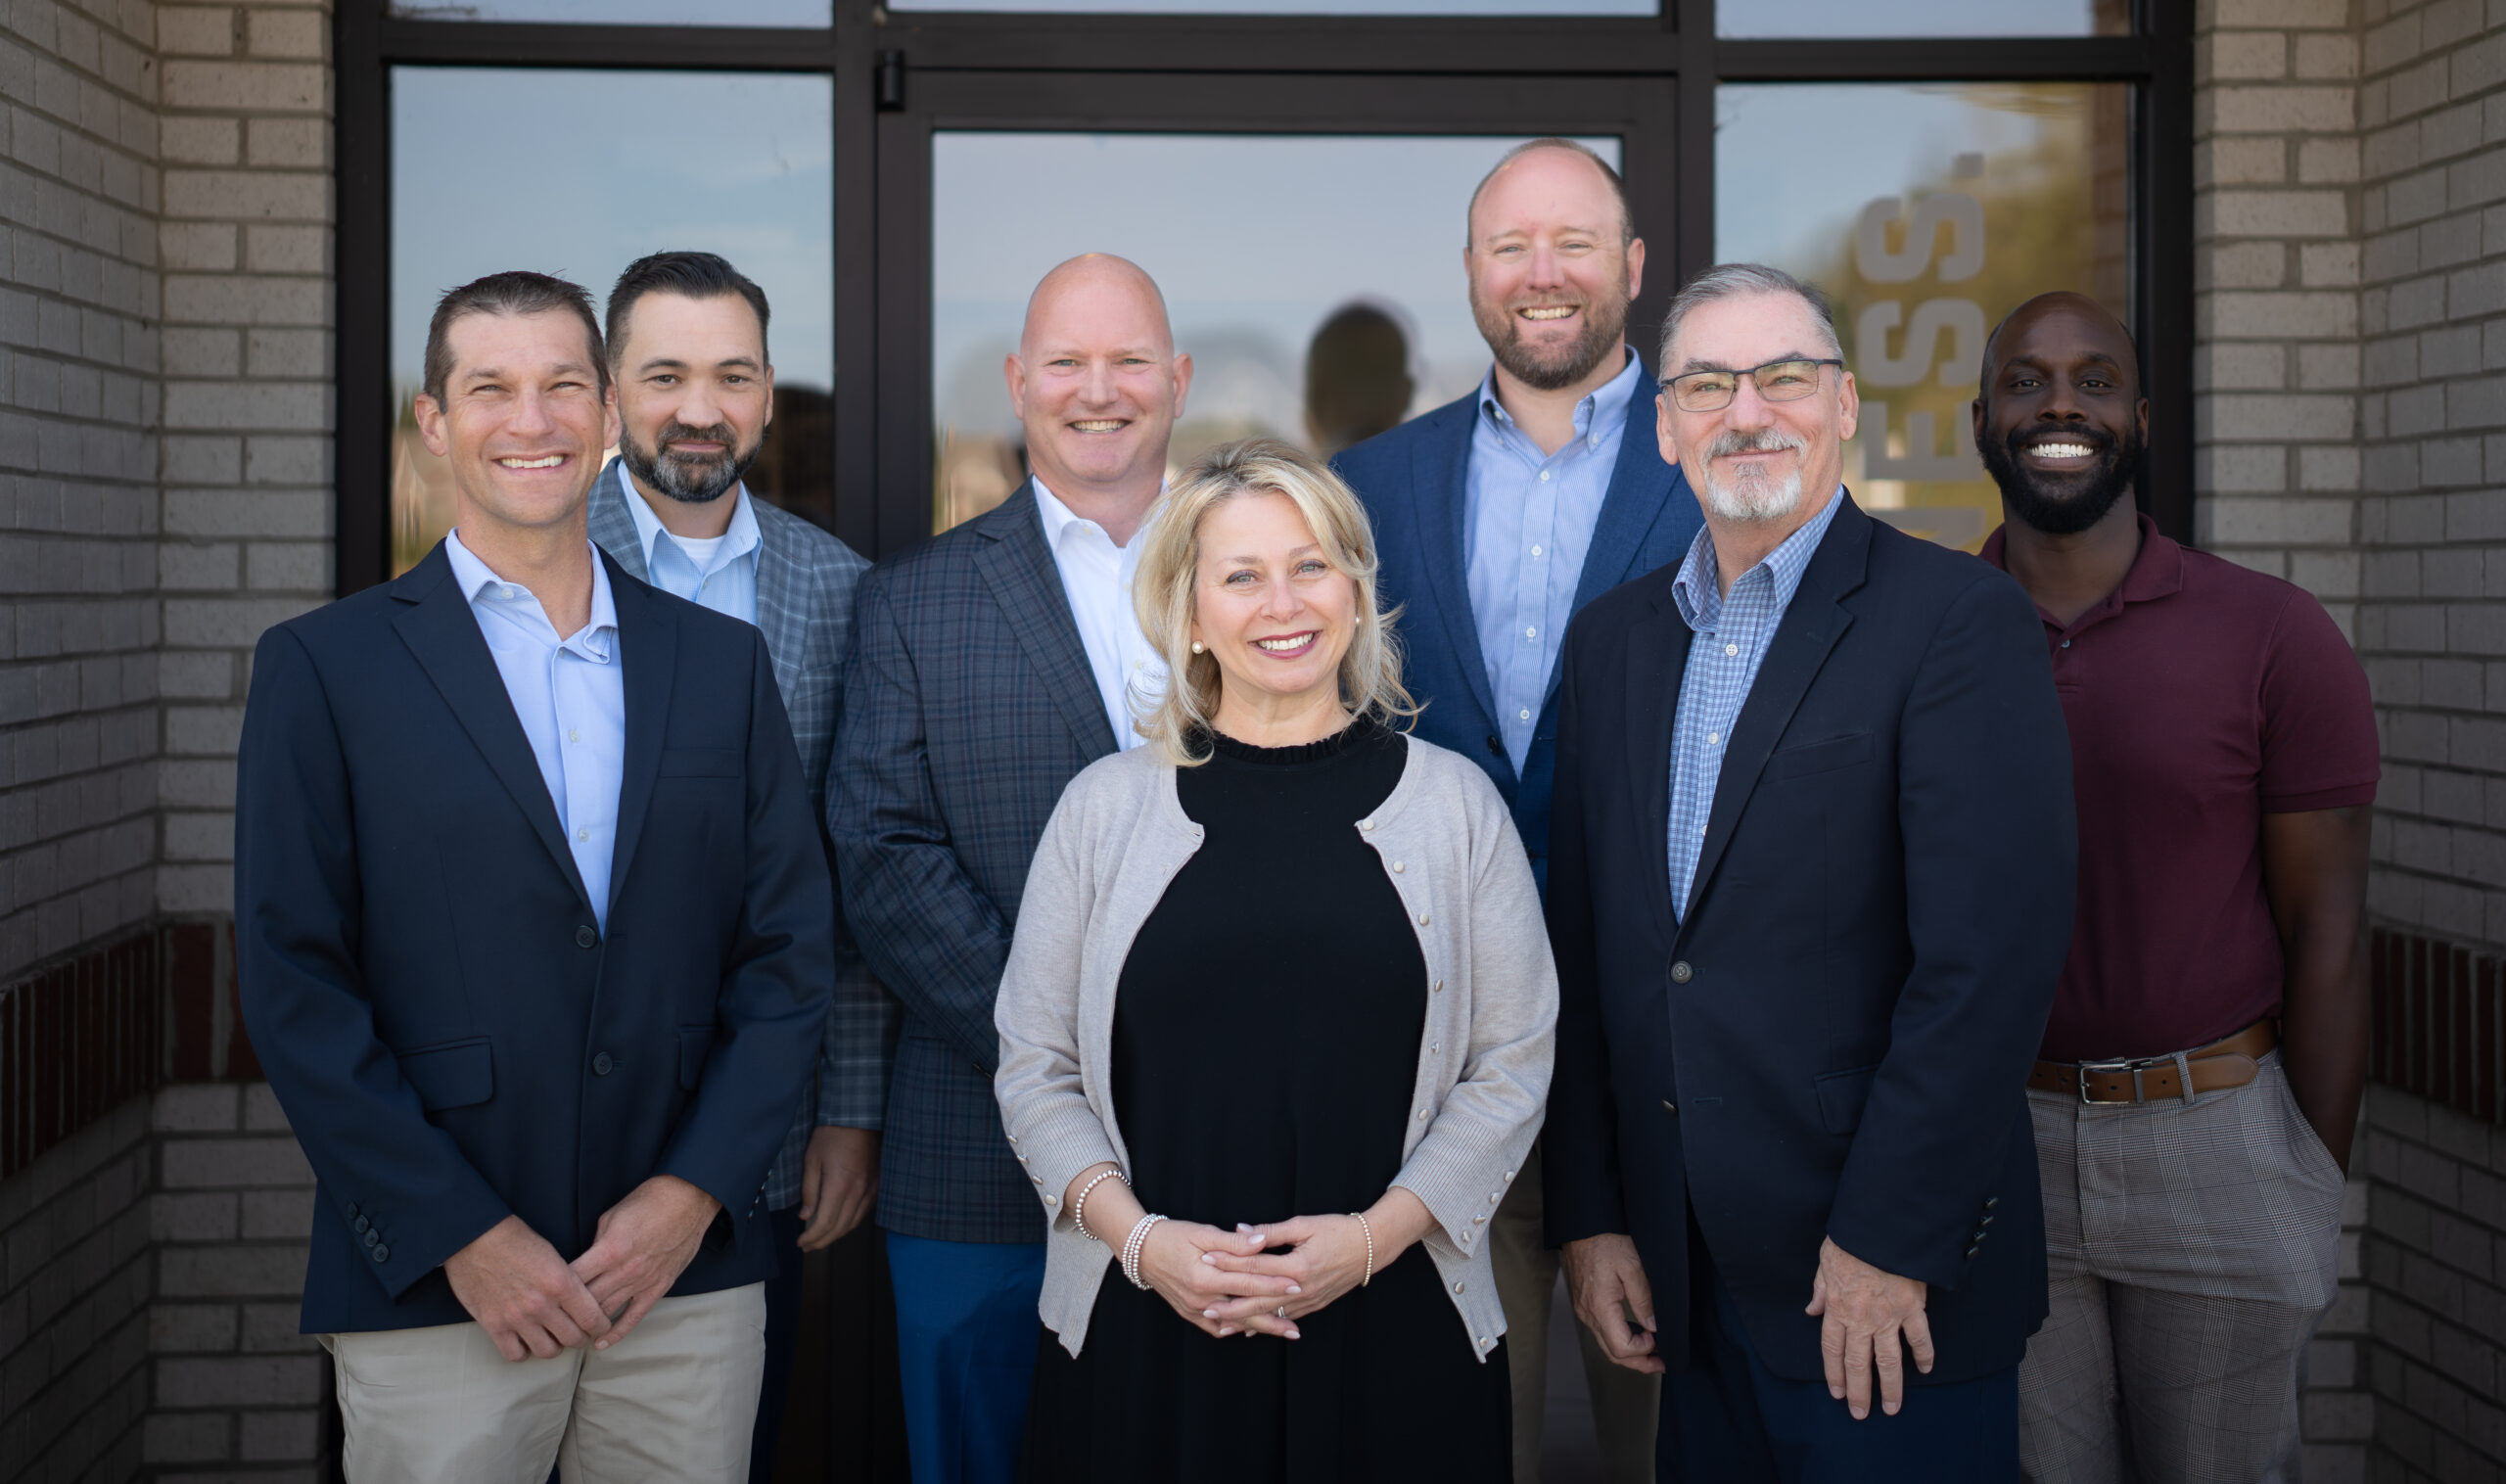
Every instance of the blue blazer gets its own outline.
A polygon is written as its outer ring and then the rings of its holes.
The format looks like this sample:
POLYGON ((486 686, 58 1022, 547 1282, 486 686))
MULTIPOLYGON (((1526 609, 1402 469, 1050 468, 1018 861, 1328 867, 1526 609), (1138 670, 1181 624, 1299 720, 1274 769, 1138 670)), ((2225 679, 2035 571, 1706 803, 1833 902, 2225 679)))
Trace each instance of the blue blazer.
POLYGON ((240 993, 253 1043, 318 1179, 302 1316, 305 1332, 369 1331, 466 1322, 441 1264, 507 1215, 517 1215, 571 1261, 591 1244, 599 1217, 652 1175, 673 1174, 712 1193, 725 1208, 672 1292, 702 1293, 761 1280, 776 1268, 759 1190, 812 1072, 835 962, 833 891, 809 792, 758 630, 651 589, 609 564, 624 669, 626 736, 606 939, 601 934, 528 739, 441 543, 410 574, 271 628, 258 642, 240 751, 235 873, 240 993))
POLYGON ((1692 636, 1671 596, 1676 568, 1659 571, 1596 601, 1566 641, 1549 913, 1562 995, 1546 1135, 1547 1234, 1553 1245, 1609 1231, 1633 1234, 1647 1268, 1668 1360, 1683 1365, 1690 1315, 1689 1232, 1692 1216, 1768 1368, 1794 1381, 1821 1378, 1820 1321, 1804 1315, 1823 1236, 1885 1271, 1925 1280, 1938 1363, 1916 1386, 1968 1380, 2015 1366, 2047 1310, 2043 1221, 2024 1084, 2049 1011, 2071 927, 2075 840, 2067 736, 2034 606, 2010 578, 1972 558, 1895 532, 1846 501, 1814 555, 1731 732, 1685 920, 1670 909, 1667 828, 1674 718, 1692 636))
MULTIPOLYGON (((1333 464, 1367 505, 1379 550, 1379 601, 1403 608, 1398 627, 1406 647, 1405 681, 1424 709, 1415 725, 1416 735, 1474 760, 1489 775, 1509 807, 1539 882, 1546 887, 1558 710, 1558 676, 1553 672, 1519 778, 1504 747, 1468 590, 1464 555, 1467 473, 1479 399, 1474 392, 1339 454, 1333 464)), ((1630 403, 1619 451, 1572 601, 1577 613, 1606 590, 1683 558, 1703 519, 1681 470, 1660 458, 1655 430, 1655 398, 1640 388, 1630 403)))
POLYGON ((854 659, 848 672, 828 809, 846 915, 864 957, 905 1008, 883 1138, 878 1224, 892 1233, 960 1242, 1042 1242, 1046 1231, 1033 1184, 1007 1140, 993 1084, 1000 1044, 993 1014, 1033 853, 1065 786, 1090 763, 1116 750, 1114 736, 1028 484, 996 508, 877 566, 860 581, 854 659))

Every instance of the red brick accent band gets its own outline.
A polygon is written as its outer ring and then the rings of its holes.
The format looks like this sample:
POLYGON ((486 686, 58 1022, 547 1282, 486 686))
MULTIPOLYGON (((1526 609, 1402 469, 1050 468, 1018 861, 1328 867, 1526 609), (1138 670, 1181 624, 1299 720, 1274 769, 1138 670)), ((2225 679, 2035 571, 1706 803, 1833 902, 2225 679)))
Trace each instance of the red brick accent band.
POLYGON ((15 1173, 111 1109, 170 1081, 248 1080, 260 1075, 236 1008, 231 922, 222 920, 161 922, 108 941, 0 988, 0 1178, 15 1173))
POLYGON ((2398 930, 2378 928, 2371 940, 2371 1078, 2487 1123, 2506 1123, 2500 1096, 2501 1034, 2506 1032, 2506 978, 2497 955, 2398 930))

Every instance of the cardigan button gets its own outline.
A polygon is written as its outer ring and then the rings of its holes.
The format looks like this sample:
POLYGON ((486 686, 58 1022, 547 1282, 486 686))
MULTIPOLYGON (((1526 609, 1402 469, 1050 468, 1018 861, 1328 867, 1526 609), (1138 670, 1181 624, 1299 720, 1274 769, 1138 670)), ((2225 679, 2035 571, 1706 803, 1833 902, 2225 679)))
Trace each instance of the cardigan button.
POLYGON ((1435 981, 1432 987, 1432 993, 1441 993, 1444 987, 1444 982, 1440 979, 1435 981))
POLYGON ((1464 1292, 1464 1284, 1458 1280, 1454 1285, 1454 1293, 1461 1294, 1464 1292))
POLYGON ((1405 862, 1397 860, 1392 863, 1392 870, 1396 873, 1402 873, 1405 869, 1405 862))
POLYGON ((1429 914, 1421 911, 1417 919, 1420 926, 1427 926, 1430 922, 1429 914))

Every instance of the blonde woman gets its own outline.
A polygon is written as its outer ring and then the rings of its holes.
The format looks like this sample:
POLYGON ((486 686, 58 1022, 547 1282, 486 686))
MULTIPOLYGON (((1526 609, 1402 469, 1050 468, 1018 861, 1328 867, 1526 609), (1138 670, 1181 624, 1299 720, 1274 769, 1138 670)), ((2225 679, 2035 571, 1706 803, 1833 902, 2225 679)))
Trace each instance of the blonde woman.
POLYGON ((1375 603, 1376 555, 1362 505, 1334 475, 1288 445, 1249 439, 1204 454, 1168 493, 1135 579, 1138 619, 1175 677, 1139 724, 1152 745, 1102 760, 1073 781, 1044 833, 997 1007, 1002 1118, 1049 1224, 1041 1346, 1026 1444, 1030 1481, 1504 1480, 1509 1476, 1508 1376, 1485 1232, 1544 1116, 1556 991, 1536 891, 1506 808, 1475 765, 1409 736, 1398 646, 1375 603))

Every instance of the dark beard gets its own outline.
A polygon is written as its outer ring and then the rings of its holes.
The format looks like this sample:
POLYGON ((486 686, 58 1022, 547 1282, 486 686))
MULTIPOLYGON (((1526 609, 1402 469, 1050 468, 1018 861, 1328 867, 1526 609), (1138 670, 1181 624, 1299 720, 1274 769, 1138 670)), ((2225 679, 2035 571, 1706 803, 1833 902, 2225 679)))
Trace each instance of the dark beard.
POLYGON ((1623 346, 1628 302, 1623 291, 1607 301, 1589 301, 1584 306, 1583 332, 1552 360, 1536 357, 1523 344, 1521 323, 1508 306, 1484 307, 1473 298, 1472 308, 1475 322, 1501 367, 1525 385, 1539 391, 1559 391, 1577 384, 1623 346))
POLYGON ((673 421, 660 430, 654 450, 639 447, 630 434, 622 434, 619 453, 639 485, 675 501, 694 504, 709 503, 738 486, 762 449, 764 433, 745 449, 739 446, 734 429, 725 423, 700 429, 673 421), (677 440, 698 440, 722 442, 732 452, 708 459, 660 454, 659 450, 677 440))
POLYGON ((2098 430, 2081 427, 2065 429, 2065 436, 2089 444, 2099 451, 2073 494, 2055 493, 2037 485, 2035 476, 2019 463, 2020 441, 2044 431, 2038 426, 2023 426, 1999 442, 1979 440, 1978 452, 1989 474, 1999 487, 2011 517, 2048 535, 2073 535, 2091 529, 2130 490, 2144 456, 2146 442, 2137 429, 2128 430, 2120 441, 2098 430))

